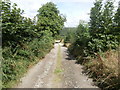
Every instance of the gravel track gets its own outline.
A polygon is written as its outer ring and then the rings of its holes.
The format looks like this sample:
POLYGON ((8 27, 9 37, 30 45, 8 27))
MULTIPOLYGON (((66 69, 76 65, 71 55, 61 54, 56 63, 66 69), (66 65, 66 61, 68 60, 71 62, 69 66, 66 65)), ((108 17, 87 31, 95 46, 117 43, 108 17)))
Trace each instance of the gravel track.
POLYGON ((60 48, 62 49, 62 57, 63 55, 62 63, 64 72, 63 75, 63 81, 62 79, 63 83, 62 81, 63 85, 62 83, 63 86, 61 87, 68 88, 98 88, 98 87, 93 85, 92 79, 88 78, 89 77, 82 73, 83 69, 82 68, 84 67, 79 64, 76 64, 76 60, 73 59, 68 55, 67 48, 65 47, 60 48))
POLYGON ((28 71, 23 78, 21 78, 20 82, 17 86, 16 84, 16 88, 97 88, 97 86, 94 86, 91 78, 90 80, 86 75, 82 73, 83 69, 82 71, 82 66, 78 64, 74 63, 77 61, 68 56, 67 48, 65 47, 63 47, 61 43, 56 43, 54 46, 54 47, 49 54, 48 53, 44 59, 40 61, 30 69, 28 71), (62 58, 61 63, 62 67, 60 68, 64 71, 60 72, 60 73, 59 77, 58 75, 54 73, 57 66, 58 54, 59 51, 58 48, 60 45, 60 48, 61 60, 62 58), (60 79, 59 82, 55 82, 56 79, 57 81, 57 78, 60 79))

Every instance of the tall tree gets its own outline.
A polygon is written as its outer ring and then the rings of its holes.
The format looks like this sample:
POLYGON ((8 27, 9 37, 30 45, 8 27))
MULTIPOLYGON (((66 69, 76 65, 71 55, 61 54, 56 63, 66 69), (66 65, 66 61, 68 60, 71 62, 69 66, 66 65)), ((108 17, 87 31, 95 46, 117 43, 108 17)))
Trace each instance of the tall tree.
POLYGON ((51 2, 49 2, 47 3, 41 7, 38 11, 38 16, 37 14, 38 20, 37 25, 39 26, 39 30, 41 31, 45 31, 46 30, 52 32, 52 34, 53 38, 56 34, 59 34, 59 30, 63 30, 62 29, 64 25, 65 20, 64 16, 60 14, 59 10, 57 9, 55 4, 51 2))
POLYGON ((102 32, 103 34, 103 30, 101 28, 102 14, 102 9, 101 11, 102 7, 102 0, 96 0, 95 4, 94 2, 94 6, 92 9, 91 7, 90 18, 89 26, 91 39, 90 44, 91 50, 95 51, 99 51, 101 48, 101 44, 103 43, 97 43, 102 41, 100 41, 101 35, 102 32))
POLYGON ((18 45, 20 45, 25 42, 29 40, 30 42, 30 39, 33 38, 31 37, 36 35, 33 35, 34 33, 33 21, 29 18, 26 18, 22 16, 23 10, 22 10, 19 8, 17 8, 17 4, 14 3, 11 7, 11 3, 12 2, 8 1, 4 0, 6 1, 2 1, 2 10, 1 8, 2 16, 2 31, 3 39, 2 37, 3 43, 2 42, 3 47, 7 46, 11 46, 15 48, 18 45))
POLYGON ((89 21, 90 29, 90 34, 96 37, 97 37, 97 33, 100 32, 100 28, 101 24, 100 26, 101 18, 101 12, 102 4, 102 0, 96 0, 95 4, 94 2, 94 6, 95 7, 91 8, 90 17, 90 23, 89 21))
POLYGON ((120 42, 119 39, 120 41, 120 2, 119 2, 117 11, 114 18, 115 26, 114 33, 113 31, 114 35, 117 35, 117 41, 120 42))
POLYGON ((11 3, 7 2, 2 2, 1 15, 2 13, 2 32, 3 38, 2 38, 4 42, 3 43, 4 46, 4 43, 8 42, 8 40, 11 39, 7 37, 10 35, 10 30, 12 29, 10 21, 11 14, 10 10, 11 12, 11 3), (5 36, 4 37, 4 35, 5 35, 5 36))
POLYGON ((103 35, 104 33, 104 47, 106 50, 110 48, 114 48, 115 46, 115 36, 113 34, 113 24, 114 10, 113 0, 107 0, 107 3, 106 1, 105 5, 103 9, 102 22, 102 29, 104 30, 103 35))

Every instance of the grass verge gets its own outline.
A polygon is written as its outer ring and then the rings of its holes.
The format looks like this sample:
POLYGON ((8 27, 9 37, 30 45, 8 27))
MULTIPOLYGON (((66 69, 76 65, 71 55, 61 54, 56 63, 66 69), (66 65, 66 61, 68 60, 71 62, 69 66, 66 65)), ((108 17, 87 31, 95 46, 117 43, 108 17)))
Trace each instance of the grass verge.
MULTIPOLYGON (((57 62, 56 67, 54 71, 55 76, 54 81, 56 83, 60 83, 61 81, 61 73, 63 72, 62 67, 62 61, 61 50, 61 46, 59 45, 58 49, 57 58, 57 62)), ((57 87, 59 87, 58 85, 57 87)))

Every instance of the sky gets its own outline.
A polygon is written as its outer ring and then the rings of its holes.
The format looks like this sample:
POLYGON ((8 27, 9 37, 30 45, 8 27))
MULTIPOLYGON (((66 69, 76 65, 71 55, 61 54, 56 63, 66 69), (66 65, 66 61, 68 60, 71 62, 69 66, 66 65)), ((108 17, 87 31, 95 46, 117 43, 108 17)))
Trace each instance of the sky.
MULTIPOLYGON (((37 10, 41 7, 42 7, 43 4, 47 4, 46 3, 51 1, 56 4, 56 6, 60 12, 62 14, 66 16, 67 21, 65 23, 65 27, 74 27, 78 26, 80 20, 89 21, 89 15, 91 7, 95 6, 94 5, 94 1, 96 0, 9 0, 13 3, 16 3, 20 9, 21 8, 23 11, 24 9, 24 13, 23 16, 28 17, 32 19, 37 13, 37 10)), ((117 6, 117 2, 120 0, 116 0, 115 6, 117 6)))

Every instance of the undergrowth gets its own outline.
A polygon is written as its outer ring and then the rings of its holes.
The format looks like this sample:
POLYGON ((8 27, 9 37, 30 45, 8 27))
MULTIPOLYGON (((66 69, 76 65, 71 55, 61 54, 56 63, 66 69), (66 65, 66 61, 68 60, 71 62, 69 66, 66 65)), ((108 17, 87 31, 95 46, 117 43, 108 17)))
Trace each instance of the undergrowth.
POLYGON ((87 56, 89 57, 83 57, 83 56, 79 54, 79 56, 74 50, 72 53, 73 56, 74 54, 78 56, 75 56, 77 60, 77 63, 82 63, 80 64, 84 65, 84 74, 85 72, 88 76, 89 75, 90 78, 93 78, 94 83, 102 89, 105 90, 112 89, 116 90, 120 89, 120 85, 119 70, 119 55, 118 50, 109 50, 103 53, 95 53, 95 57, 87 56))
POLYGON ((117 90, 120 89, 120 79, 117 77, 119 77, 118 58, 119 60, 118 55, 118 51, 116 51, 110 50, 112 51, 108 51, 102 54, 96 54, 96 58, 91 58, 91 60, 90 60, 86 63, 84 63, 85 67, 85 69, 90 76, 90 77, 94 78, 93 79, 100 88, 105 89, 113 89, 117 90))
POLYGON ((14 54, 11 52, 11 48, 9 47, 4 48, 2 52, 3 57, 2 62, 2 68, 3 72, 2 79, 3 86, 1 87, 5 88, 9 88, 14 86, 24 74, 27 70, 29 68, 36 63, 46 55, 53 47, 53 40, 51 36, 51 38, 44 37, 40 39, 35 39, 28 43, 23 44, 23 47, 18 49, 17 50, 14 54))

